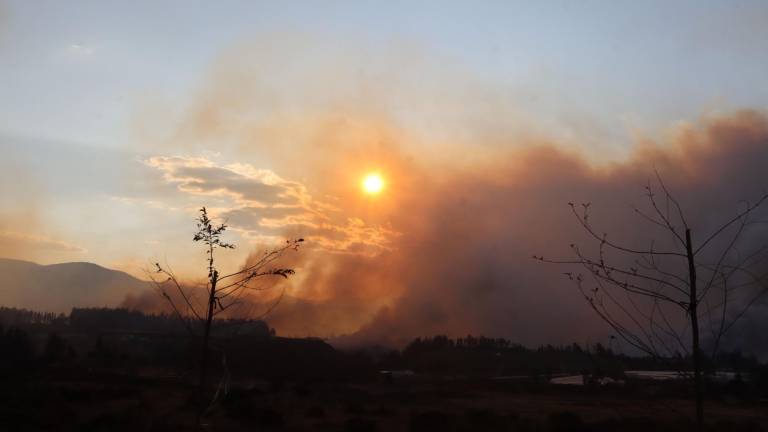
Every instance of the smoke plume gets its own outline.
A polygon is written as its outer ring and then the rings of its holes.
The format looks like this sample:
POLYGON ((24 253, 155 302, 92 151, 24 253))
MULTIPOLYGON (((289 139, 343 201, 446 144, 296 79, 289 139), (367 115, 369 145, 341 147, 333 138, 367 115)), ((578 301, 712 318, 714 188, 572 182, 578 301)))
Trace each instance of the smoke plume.
MULTIPOLYGON (((371 343, 400 345, 415 336, 481 334, 506 337, 527 344, 604 341, 610 332, 558 270, 533 261, 531 255, 570 256, 569 244, 587 240, 566 203, 591 202, 595 227, 626 243, 646 245, 657 233, 635 214, 633 208, 646 205, 644 187, 659 173, 687 213, 695 235, 703 236, 737 213, 744 200, 753 200, 768 189, 768 118, 764 112, 752 110, 704 117, 695 122, 678 124, 662 138, 638 137, 627 158, 605 158, 595 152, 606 144, 585 142, 567 131, 549 131, 505 98, 508 89, 500 89, 426 61, 411 50, 373 59, 368 54, 295 48, 307 56, 276 54, 263 46, 254 52, 237 49, 222 58, 193 103, 175 117, 173 132, 161 137, 168 152, 203 154, 207 151, 238 155, 235 165, 175 158, 176 165, 153 163, 185 193, 198 201, 221 195, 229 198, 214 210, 245 238, 259 244, 281 237, 307 237, 307 247, 293 259, 298 276, 285 284, 285 299, 267 318, 280 334, 332 337, 340 345, 371 343), (388 188, 377 198, 361 196, 358 180, 371 169, 384 174, 388 188), (270 201, 248 182, 260 182, 278 190, 270 201), (312 64, 313 78, 304 71, 302 58, 323 61, 312 64), (407 71, 380 65, 409 64, 407 71)), ((768 242, 766 230, 756 225, 747 236, 751 245, 768 242)))

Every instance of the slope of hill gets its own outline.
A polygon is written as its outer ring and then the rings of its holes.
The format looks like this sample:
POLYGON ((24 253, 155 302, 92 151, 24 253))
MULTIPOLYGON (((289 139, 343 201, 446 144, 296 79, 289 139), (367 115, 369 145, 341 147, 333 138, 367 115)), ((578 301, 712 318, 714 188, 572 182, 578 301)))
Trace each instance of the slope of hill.
POLYGON ((152 288, 151 284, 133 277, 123 272, 109 269, 91 263, 79 262, 45 265, 19 260, 0 258, 0 305, 4 306, 56 312, 68 312, 74 307, 87 307, 118 306, 128 294, 140 294, 152 288))

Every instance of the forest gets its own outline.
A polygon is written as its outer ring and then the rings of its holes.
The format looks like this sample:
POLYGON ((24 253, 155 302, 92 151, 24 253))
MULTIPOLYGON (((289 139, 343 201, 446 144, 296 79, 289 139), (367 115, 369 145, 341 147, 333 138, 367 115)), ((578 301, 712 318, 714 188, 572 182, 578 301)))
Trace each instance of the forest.
MULTIPOLYGON (((629 404, 637 397, 674 402, 689 396, 690 390, 683 380, 653 381, 624 373, 628 371, 666 371, 676 365, 684 367, 688 359, 660 359, 619 353, 604 344, 526 347, 502 338, 437 336, 417 338, 401 349, 375 347, 353 350, 338 350, 319 338, 281 338, 263 321, 221 320, 212 331, 213 372, 229 390, 210 417, 229 431, 254 426, 277 430, 311 426, 347 430, 376 430, 377 424, 399 423, 410 430, 430 430, 435 427, 461 430, 482 424, 493 430, 602 430, 601 415, 558 404, 542 419, 541 403, 574 398, 589 406, 593 398, 611 397, 629 404), (512 416, 488 408, 474 409, 469 401, 516 397, 525 394, 537 401, 536 415, 519 413, 512 416), (464 415, 449 427, 432 404, 460 400, 464 415), (557 377, 583 376, 582 386, 557 385, 557 377), (414 399, 406 413, 391 399, 397 395, 414 399), (296 406, 305 406, 307 411, 296 417, 296 406), (226 352, 225 358, 214 355, 226 352)), ((154 315, 124 309, 76 308, 69 314, 51 314, 4 307, 0 309, 0 370, 5 381, 1 421, 7 430, 47 430, 55 424, 63 430, 114 430, 115 424, 125 425, 125 430, 151 430, 161 416, 166 427, 193 427, 191 402, 184 402, 194 388, 190 372, 197 368, 194 341, 186 336, 176 316, 154 315), (131 417, 137 406, 147 408, 148 418, 131 417), (37 409, 45 410, 46 416, 36 416, 37 409)), ((737 351, 707 360, 709 404, 758 404, 768 396, 768 366, 737 351), (732 372, 727 381, 713 379, 715 370, 732 372)), ((651 421, 658 426, 680 427, 680 419, 659 420, 641 416, 632 421, 642 426, 651 421)), ((732 417, 713 408, 714 416, 732 417)))

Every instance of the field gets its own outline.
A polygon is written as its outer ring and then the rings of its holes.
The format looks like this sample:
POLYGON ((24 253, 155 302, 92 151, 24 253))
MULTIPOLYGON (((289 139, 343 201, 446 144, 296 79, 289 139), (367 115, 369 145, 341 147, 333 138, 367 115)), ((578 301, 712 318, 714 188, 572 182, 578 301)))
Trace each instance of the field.
MULTIPOLYGON (((226 396, 204 418, 205 430, 220 431, 284 430, 367 431, 613 431, 692 431, 691 417, 693 405, 683 389, 668 383, 630 383, 625 386, 589 387, 554 385, 526 380, 501 382, 497 380, 429 378, 416 376, 403 379, 340 383, 328 382, 255 381, 231 385, 226 396)), ((60 377, 39 377, 22 384, 4 385, 0 413, 0 429, 12 431, 143 431, 196 430, 194 405, 189 398, 193 391, 176 377, 102 374, 92 371, 78 376, 60 377)), ((708 431, 768 431, 768 401, 724 394, 706 403, 708 431)))

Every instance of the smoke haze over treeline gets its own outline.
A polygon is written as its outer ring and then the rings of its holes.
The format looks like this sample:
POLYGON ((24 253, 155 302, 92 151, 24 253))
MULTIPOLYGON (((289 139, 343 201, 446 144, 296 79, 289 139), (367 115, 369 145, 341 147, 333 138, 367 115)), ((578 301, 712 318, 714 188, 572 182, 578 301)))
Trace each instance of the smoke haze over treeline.
MULTIPOLYGON (((9 255, 24 250, 22 258, 36 260, 33 243, 55 245, 70 260, 89 254, 137 276, 155 260, 171 263, 190 284, 203 274, 203 255, 189 242, 195 210, 206 204, 215 217, 226 220, 238 249, 220 258, 232 269, 284 238, 306 238, 306 246, 286 263, 295 267, 298 276, 251 300, 256 314, 285 288, 285 297, 267 319, 281 334, 332 337, 340 344, 378 343, 401 345, 416 336, 480 334, 510 338, 525 344, 603 341, 609 333, 558 269, 539 265, 530 255, 569 256, 569 244, 586 240, 566 203, 590 202, 598 228, 632 244, 646 242, 657 234, 631 210, 645 205, 644 189, 657 170, 689 216, 695 235, 704 235, 737 212, 743 200, 755 199, 768 189, 768 118, 763 110, 714 111, 690 122, 672 122, 664 132, 635 130, 629 138, 586 116, 547 117, 541 108, 524 109, 532 94, 478 77, 449 62, 425 55, 416 47, 398 47, 373 54, 365 50, 310 47, 298 38, 236 47, 222 53, 199 84, 178 106, 152 96, 140 103, 133 116, 131 150, 93 168, 108 171, 109 186, 91 185, 93 192, 111 205, 88 203, 50 225, 49 217, 28 219, 30 226, 0 226, 0 249, 9 255), (55 234, 85 225, 105 238, 110 222, 119 221, 121 235, 108 241, 78 240, 77 244, 32 233, 45 224, 55 234), (387 181, 386 190, 378 197, 363 196, 358 186, 363 174, 375 170, 387 181)), ((166 307, 156 293, 130 296, 123 304, 152 312, 166 307)), ((754 226, 746 237, 753 246, 768 241, 764 227, 754 226)), ((25 206, 48 215, 44 192, 25 206)), ((68 189, 78 189, 86 180, 62 180, 68 189)), ((69 171, 80 172, 84 157, 67 164, 69 171)), ((574 106, 562 110, 574 115, 574 106)))
MULTIPOLYGON (((639 142, 629 160, 609 163, 594 163, 577 154, 543 143, 497 153, 495 160, 472 166, 438 170, 423 167, 397 150, 383 150, 398 173, 385 214, 376 216, 387 221, 388 237, 378 244, 357 239, 362 244, 332 251, 312 245, 312 239, 327 234, 311 224, 289 223, 279 233, 286 236, 307 236, 310 246, 292 259, 301 276, 286 288, 289 296, 267 319, 282 334, 298 335, 343 336, 336 341, 341 344, 378 343, 401 345, 416 336, 434 334, 484 334, 508 337, 526 344, 605 340, 610 331, 594 317, 574 287, 554 268, 542 266, 529 258, 534 254, 558 257, 570 257, 569 244, 586 239, 566 203, 590 202, 596 227, 631 245, 643 245, 660 234, 635 214, 632 207, 647 208, 644 186, 655 180, 656 169, 688 215, 693 232, 704 238, 720 223, 734 217, 746 200, 754 200, 765 192, 768 179, 763 169, 768 158, 768 118, 758 111, 742 111, 678 127, 668 143, 639 142), (377 249, 363 253, 372 243, 377 249)), ((756 224, 746 235, 748 248, 768 242, 766 227, 756 224)), ((234 228, 249 221, 240 214, 221 212, 234 228)), ((759 320, 761 304, 748 319, 759 320)), ((253 219, 258 220, 258 209, 250 209, 253 219)), ((339 160, 349 155, 340 149, 339 160)))

